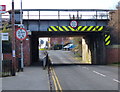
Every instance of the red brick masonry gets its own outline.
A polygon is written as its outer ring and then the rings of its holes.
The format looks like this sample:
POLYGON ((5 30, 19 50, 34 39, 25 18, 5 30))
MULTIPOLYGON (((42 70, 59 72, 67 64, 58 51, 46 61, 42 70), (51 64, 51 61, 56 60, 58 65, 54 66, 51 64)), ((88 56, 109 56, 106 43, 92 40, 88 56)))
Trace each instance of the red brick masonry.
POLYGON ((12 60, 12 54, 10 53, 4 53, 3 56, 3 60, 12 60))
POLYGON ((120 55, 119 57, 120 53, 119 55, 120 51, 120 48, 107 48, 106 51, 106 59, 109 64, 116 62, 120 62, 120 55))

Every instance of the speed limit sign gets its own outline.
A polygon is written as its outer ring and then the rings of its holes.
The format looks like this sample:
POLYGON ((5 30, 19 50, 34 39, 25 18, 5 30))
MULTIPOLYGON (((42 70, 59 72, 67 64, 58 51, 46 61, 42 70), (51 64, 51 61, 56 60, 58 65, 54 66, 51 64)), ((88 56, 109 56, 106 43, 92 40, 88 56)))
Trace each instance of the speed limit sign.
POLYGON ((15 34, 17 39, 22 41, 23 40, 27 37, 28 33, 27 33, 26 29, 22 28, 19 28, 17 29, 15 34))

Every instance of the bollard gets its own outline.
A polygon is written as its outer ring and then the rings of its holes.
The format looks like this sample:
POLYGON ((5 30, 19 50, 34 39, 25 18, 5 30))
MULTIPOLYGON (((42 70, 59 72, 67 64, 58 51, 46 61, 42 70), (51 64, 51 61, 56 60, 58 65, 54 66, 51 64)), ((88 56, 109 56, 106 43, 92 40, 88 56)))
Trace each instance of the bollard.
POLYGON ((18 73, 21 69, 21 58, 18 58, 18 73))
POLYGON ((11 74, 13 76, 15 76, 16 75, 14 67, 12 67, 11 74))

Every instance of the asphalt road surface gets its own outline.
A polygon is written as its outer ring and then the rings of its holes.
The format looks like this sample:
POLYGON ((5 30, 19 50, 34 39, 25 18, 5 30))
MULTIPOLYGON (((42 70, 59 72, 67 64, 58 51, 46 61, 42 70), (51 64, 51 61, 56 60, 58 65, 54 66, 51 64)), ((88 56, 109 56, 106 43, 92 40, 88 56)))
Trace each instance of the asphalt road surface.
POLYGON ((50 61, 54 64, 59 64, 57 65, 62 64, 79 64, 80 62, 81 61, 77 61, 74 57, 74 55, 71 51, 57 50, 51 50, 49 51, 48 51, 50 59, 53 61, 50 61))
MULTIPOLYGON (((54 51, 50 50, 52 51, 48 51, 50 58, 53 63, 53 68, 54 71, 59 83, 60 89, 65 90, 118 90, 119 86, 120 86, 120 82, 118 78, 118 67, 102 65, 66 65, 63 64, 78 62, 80 61, 76 61, 70 51, 62 51, 58 50, 54 51), (58 66, 60 65, 58 64, 62 64, 64 65, 62 65, 58 66), (55 64, 57 64, 59 65, 54 65, 55 64)), ((54 83, 56 85, 58 84, 56 82, 56 84, 54 83)), ((56 87, 54 88, 58 89, 56 87)))

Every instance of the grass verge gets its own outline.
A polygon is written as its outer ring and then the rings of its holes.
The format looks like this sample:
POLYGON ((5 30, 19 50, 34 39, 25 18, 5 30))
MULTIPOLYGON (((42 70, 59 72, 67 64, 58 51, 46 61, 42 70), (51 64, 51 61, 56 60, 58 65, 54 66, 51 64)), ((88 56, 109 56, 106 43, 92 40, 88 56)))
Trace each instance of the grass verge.
POLYGON ((110 65, 120 67, 120 62, 118 62, 114 63, 110 64, 110 65))

